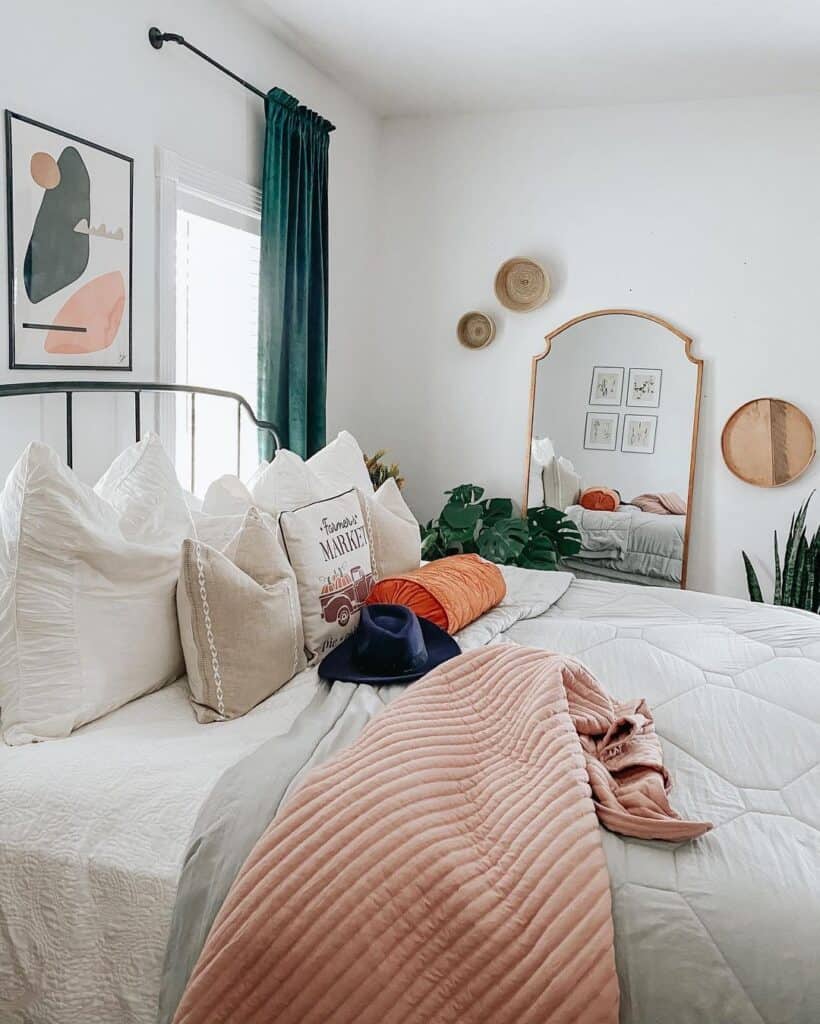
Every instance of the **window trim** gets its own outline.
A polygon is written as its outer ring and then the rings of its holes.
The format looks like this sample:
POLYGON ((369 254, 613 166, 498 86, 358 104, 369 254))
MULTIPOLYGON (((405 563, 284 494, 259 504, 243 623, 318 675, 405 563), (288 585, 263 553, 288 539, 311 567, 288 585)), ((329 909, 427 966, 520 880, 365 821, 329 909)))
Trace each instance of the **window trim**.
MULTIPOLYGON (((262 192, 255 186, 221 174, 163 147, 156 147, 155 172, 157 188, 156 356, 159 382, 176 383, 177 347, 176 331, 177 325, 176 290, 177 214, 183 194, 194 200, 204 202, 213 207, 222 207, 255 220, 261 220, 262 192)), ((175 403, 167 396, 156 396, 156 419, 160 436, 175 437, 175 403)), ((256 395, 242 396, 256 408, 256 395)))

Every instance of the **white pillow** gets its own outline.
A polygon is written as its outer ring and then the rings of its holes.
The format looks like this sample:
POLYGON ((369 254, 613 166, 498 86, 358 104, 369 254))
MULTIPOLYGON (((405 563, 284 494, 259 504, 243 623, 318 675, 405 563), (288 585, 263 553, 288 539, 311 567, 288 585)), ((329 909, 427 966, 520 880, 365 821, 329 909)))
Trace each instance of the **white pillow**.
POLYGON ((335 440, 306 461, 296 454, 286 449, 279 450, 270 464, 261 464, 249 482, 249 487, 253 503, 260 508, 273 514, 283 511, 290 511, 315 501, 327 498, 354 487, 366 494, 373 494, 373 488, 361 449, 353 436, 342 430, 335 440))
POLYGON ((183 674, 183 661, 174 603, 181 541, 194 529, 182 490, 157 435, 149 435, 118 457, 93 489, 81 482, 52 449, 42 443, 31 443, 9 475, 0 497, 0 725, 7 744, 69 736, 72 730, 183 674))
POLYGON ((306 464, 319 478, 325 488, 332 487, 336 493, 352 486, 357 488, 366 494, 373 494, 373 487, 361 448, 355 438, 349 432, 342 430, 332 442, 308 459, 306 464))
MULTIPOLYGON (((246 514, 254 506, 249 490, 236 475, 224 475, 212 483, 207 489, 200 510, 192 512, 196 538, 210 546, 221 551, 241 528, 246 514)), ((267 516, 267 525, 275 529, 275 523, 267 516)))
POLYGON ((209 485, 199 510, 205 515, 224 515, 239 514, 244 515, 253 504, 252 496, 247 486, 235 475, 223 475, 209 485))
POLYGON ((374 584, 366 518, 356 489, 280 514, 279 522, 284 548, 297 579, 306 653, 309 665, 315 664, 354 630, 358 623, 359 612, 374 584))
POLYGON ((555 457, 546 464, 543 470, 544 492, 544 504, 550 507, 565 510, 578 501, 581 489, 581 477, 575 470, 573 463, 564 457, 555 457))
POLYGON ((531 508, 544 505, 564 510, 577 502, 581 488, 581 478, 575 471, 573 463, 564 457, 556 457, 553 443, 549 438, 533 438, 531 448, 528 503, 531 508))
POLYGON ((389 477, 372 496, 360 492, 360 497, 367 520, 374 576, 377 581, 392 575, 407 572, 419 567, 421 559, 421 545, 419 525, 403 498, 395 480, 389 477))

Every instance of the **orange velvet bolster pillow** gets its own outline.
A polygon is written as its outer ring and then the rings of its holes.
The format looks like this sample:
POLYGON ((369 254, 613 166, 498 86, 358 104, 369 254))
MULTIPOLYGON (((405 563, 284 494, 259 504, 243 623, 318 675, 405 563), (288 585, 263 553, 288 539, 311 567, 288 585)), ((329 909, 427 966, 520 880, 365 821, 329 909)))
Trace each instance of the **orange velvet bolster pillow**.
POLYGON ((617 511, 620 505, 620 497, 616 491, 602 487, 592 487, 583 491, 579 499, 579 503, 583 508, 591 510, 608 511, 617 511))
POLYGON ((387 577, 376 584, 367 600, 367 604, 378 603, 399 604, 408 607, 417 615, 429 620, 452 635, 501 601, 507 592, 504 578, 497 565, 485 561, 475 554, 447 556, 407 573, 387 577))

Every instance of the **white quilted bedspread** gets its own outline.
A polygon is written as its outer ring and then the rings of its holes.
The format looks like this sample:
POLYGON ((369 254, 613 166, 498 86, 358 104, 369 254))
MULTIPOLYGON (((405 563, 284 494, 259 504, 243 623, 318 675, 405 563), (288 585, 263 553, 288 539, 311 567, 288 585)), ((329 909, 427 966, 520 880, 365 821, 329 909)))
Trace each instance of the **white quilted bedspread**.
POLYGON ((316 672, 305 672, 244 718, 215 727, 199 725, 194 719, 182 680, 134 702, 65 739, 19 747, 0 746, 0 1023, 12 1024, 154 1024, 161 969, 183 854, 201 805, 223 771, 270 736, 285 733, 316 691, 316 672))
MULTIPOLYGON (((509 580, 516 609, 497 609, 463 633, 463 647, 504 640, 574 654, 586 662, 615 697, 645 696, 653 710, 674 784, 672 803, 683 814, 714 821, 716 828, 699 841, 674 847, 603 834, 613 886, 617 953, 625 1024, 818 1024, 820 1020, 820 618, 687 592, 578 581, 544 614, 522 621, 519 614, 541 612, 523 577, 509 580)), ((315 673, 309 671, 242 720, 216 727, 196 725, 180 682, 142 699, 65 739, 27 748, 0 748, 0 1023, 5 1024, 148 1024, 155 1019, 159 975, 182 856, 196 815, 221 771, 270 735, 284 732, 315 691, 315 673)), ((558 597, 567 583, 548 573, 553 589, 543 607, 558 597)))
POLYGON ((644 696, 652 708, 674 784, 671 802, 685 816, 713 821, 715 829, 696 842, 673 847, 603 834, 612 884, 623 1024, 814 1024, 820 1023, 820 617, 687 592, 578 581, 544 617, 515 624, 505 635, 508 640, 577 655, 617 698, 644 696))

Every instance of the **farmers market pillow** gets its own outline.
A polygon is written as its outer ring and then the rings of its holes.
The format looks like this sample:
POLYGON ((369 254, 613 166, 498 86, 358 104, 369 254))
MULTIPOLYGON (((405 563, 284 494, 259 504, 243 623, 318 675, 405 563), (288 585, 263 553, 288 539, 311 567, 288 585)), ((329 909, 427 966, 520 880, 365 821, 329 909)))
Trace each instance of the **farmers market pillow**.
POLYGON ((356 628, 361 607, 365 602, 374 583, 370 547, 364 513, 356 490, 352 488, 346 492, 281 514, 279 520, 285 551, 297 578, 306 652, 308 664, 315 664, 356 628))

